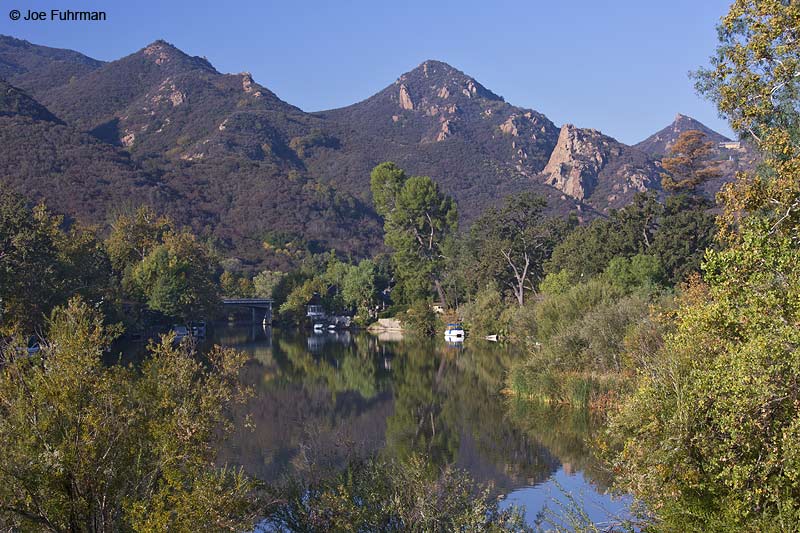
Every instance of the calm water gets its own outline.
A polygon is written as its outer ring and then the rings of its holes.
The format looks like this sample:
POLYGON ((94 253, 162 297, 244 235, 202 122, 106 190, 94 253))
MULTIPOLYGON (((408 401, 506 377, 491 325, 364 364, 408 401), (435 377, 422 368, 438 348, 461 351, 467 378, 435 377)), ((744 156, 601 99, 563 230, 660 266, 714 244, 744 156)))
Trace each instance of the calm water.
POLYGON ((287 332, 261 327, 217 325, 210 340, 252 354, 243 378, 255 389, 255 396, 237 417, 236 431, 222 452, 223 461, 243 466, 248 473, 270 482, 288 473, 304 473, 316 466, 343 465, 352 454, 366 455, 378 452, 401 457, 413 452, 422 453, 438 464, 453 464, 468 471, 478 482, 491 483, 507 503, 525 505, 527 520, 532 524, 545 506, 557 511, 567 490, 582 503, 593 520, 606 520, 610 514, 623 514, 625 503, 603 494, 608 481, 586 450, 585 439, 591 435, 594 423, 587 414, 532 408, 529 404, 503 398, 503 374, 514 354, 494 343, 468 340, 463 346, 448 346, 442 341, 419 341, 397 338, 378 338, 366 333, 321 333, 287 332), (250 413, 250 423, 246 423, 244 413, 250 413))

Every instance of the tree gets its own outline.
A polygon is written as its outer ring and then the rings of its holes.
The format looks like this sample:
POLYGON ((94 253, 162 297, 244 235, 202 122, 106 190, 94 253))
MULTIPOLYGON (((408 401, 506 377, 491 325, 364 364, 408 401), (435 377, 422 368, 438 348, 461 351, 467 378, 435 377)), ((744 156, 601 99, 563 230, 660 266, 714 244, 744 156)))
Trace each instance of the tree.
POLYGON ((80 295, 93 304, 100 305, 114 298, 109 260, 94 231, 76 224, 67 231, 63 230, 63 217, 51 214, 43 204, 29 210, 21 196, 0 191, 0 333, 22 332, 30 333, 43 324, 46 316, 53 307, 64 303, 73 296, 80 295))
POLYGON ((692 274, 700 272, 701 263, 707 250, 715 247, 716 226, 715 215, 709 211, 709 202, 700 196, 681 193, 668 196, 665 202, 658 230, 655 234, 648 252, 658 258, 671 284, 675 285, 684 281, 692 274))
POLYGON ((565 225, 555 220, 545 220, 543 214, 546 207, 545 199, 532 193, 524 193, 506 198, 504 205, 499 209, 491 207, 473 224, 471 234, 478 267, 486 278, 492 279, 500 286, 511 290, 519 306, 523 306, 526 292, 535 293, 538 283, 544 274, 544 264, 549 258, 554 248, 565 232, 565 225))
POLYGON ((396 200, 407 179, 406 173, 394 163, 390 162, 384 162, 375 167, 372 171, 370 177, 370 184, 373 197, 373 203, 377 213, 385 219, 395 210, 396 200))
POLYGON ((42 205, 33 210, 28 209, 22 197, 3 190, 0 194, 0 333, 9 333, 14 330, 32 332, 32 328, 41 323, 44 314, 52 303, 57 293, 58 253, 55 241, 60 219, 52 218, 42 205))
POLYGON ((660 262, 656 257, 640 254, 629 258, 617 257, 610 262, 603 274, 610 283, 625 293, 629 293, 638 288, 653 288, 663 284, 665 276, 660 262))
POLYGON ((287 296, 284 302, 280 305, 279 310, 281 317, 292 323, 299 324, 303 320, 306 315, 306 307, 315 294, 319 294, 323 298, 327 297, 328 284, 318 276, 305 280, 301 283, 293 287, 287 296))
POLYGON ((76 224, 68 231, 59 231, 56 235, 56 246, 58 250, 59 265, 57 276, 59 280, 59 290, 60 296, 57 303, 61 304, 65 303, 74 296, 79 295, 86 301, 94 305, 100 305, 115 298, 118 286, 113 278, 111 264, 102 241, 98 237, 97 230, 76 224))
POLYGON ((769 172, 743 177, 721 191, 729 207, 721 220, 723 235, 735 238, 738 218, 742 210, 753 212, 766 207, 765 215, 773 221, 774 231, 792 231, 800 217, 800 156, 800 114, 797 103, 800 98, 800 43, 796 32, 800 22, 800 6, 796 2, 744 0, 736 0, 718 28, 719 44, 709 69, 702 69, 696 73, 697 89, 716 103, 720 114, 729 120, 734 131, 754 141, 769 172))
POLYGON ((111 224, 111 232, 106 242, 106 247, 113 266, 119 272, 124 272, 126 268, 144 260, 153 249, 162 242, 163 237, 173 229, 171 219, 159 215, 150 206, 140 206, 133 215, 121 215, 111 224))
POLYGON ((169 340, 149 346, 150 355, 139 369, 105 365, 102 359, 118 329, 104 327, 101 315, 79 299, 72 299, 66 307, 54 309, 41 353, 34 357, 18 357, 13 344, 2 347, 3 365, 0 369, 0 518, 1 529, 92 532, 148 530, 191 530, 201 523, 206 530, 223 531, 253 527, 253 484, 238 471, 214 466, 217 438, 230 430, 225 411, 248 397, 237 376, 247 357, 231 350, 214 348, 201 363, 186 347, 173 347, 169 340))
POLYGON ((168 316, 185 320, 199 316, 213 315, 218 308, 220 298, 214 278, 217 266, 204 246, 197 242, 193 235, 186 233, 166 233, 163 239, 163 244, 156 245, 142 261, 133 267, 130 277, 132 288, 140 294, 150 309, 162 312, 168 316))
POLYGON ((433 284, 441 301, 446 301, 441 281, 441 273, 444 262, 442 247, 446 237, 456 231, 458 215, 455 202, 449 197, 441 193, 437 185, 428 177, 416 177, 406 178, 405 173, 392 163, 383 163, 374 169, 371 176, 371 186, 376 209, 384 219, 385 243, 394 249, 393 259, 398 277, 407 299, 411 300, 424 298, 433 284))
POLYGON ((720 43, 710 69, 700 73, 699 87, 714 100, 738 134, 752 136, 764 155, 764 169, 752 176, 742 175, 724 193, 722 249, 707 253, 703 281, 695 280, 685 292, 678 310, 675 331, 648 363, 637 391, 614 419, 612 436, 620 441, 612 460, 623 486, 646 503, 657 518, 657 530, 795 531, 800 520, 800 461, 800 388, 797 381, 800 374, 800 257, 798 212, 800 183, 800 114, 798 110, 800 51, 800 6, 796 2, 736 0, 719 28, 720 43))
POLYGON ((663 206, 658 202, 653 194, 637 194, 631 204, 620 210, 612 210, 608 218, 595 220, 587 225, 578 227, 553 249, 552 256, 545 269, 549 273, 557 273, 565 269, 576 278, 592 276, 601 273, 614 257, 632 257, 640 253, 647 253, 659 227, 659 220, 663 213, 663 206))
POLYGON ((358 317, 362 323, 368 322, 375 315, 374 310, 376 304, 378 291, 377 280, 378 282, 378 274, 376 264, 371 260, 367 259, 362 261, 357 265, 351 265, 348 270, 342 282, 342 296, 346 304, 350 305, 356 308, 358 317))
POLYGON ((276 271, 262 271, 253 277, 254 292, 256 297, 265 298, 272 298, 275 289, 286 274, 284 272, 276 271))
POLYGON ((219 283, 222 294, 229 297, 250 298, 254 296, 255 292, 255 288, 252 280, 248 277, 244 275, 226 270, 221 274, 219 283))
POLYGON ((708 160, 714 154, 714 143, 705 140, 706 134, 698 130, 690 130, 681 133, 670 149, 670 154, 662 159, 662 165, 665 171, 661 175, 661 183, 664 190, 672 193, 679 192, 694 194, 699 186, 709 180, 721 176, 721 170, 708 160))

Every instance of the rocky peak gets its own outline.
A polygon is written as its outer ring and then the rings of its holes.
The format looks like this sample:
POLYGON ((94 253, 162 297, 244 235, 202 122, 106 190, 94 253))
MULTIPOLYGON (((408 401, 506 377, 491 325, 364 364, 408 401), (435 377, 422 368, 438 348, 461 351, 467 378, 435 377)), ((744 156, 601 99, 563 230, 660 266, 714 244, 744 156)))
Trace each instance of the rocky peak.
POLYGON ((561 128, 557 142, 548 162, 543 171, 546 176, 546 183, 555 187, 571 197, 582 200, 591 194, 597 182, 597 177, 600 171, 604 167, 615 148, 599 131, 591 129, 581 129, 569 124, 564 124, 561 128))
POLYGON ((678 113, 672 123, 634 146, 636 148, 652 156, 659 157, 668 154, 670 148, 681 134, 687 131, 696 130, 703 132, 709 141, 716 143, 730 142, 730 139, 709 128, 694 118, 678 113))
POLYGON ((473 78, 444 62, 432 60, 427 60, 414 69, 400 76, 394 85, 398 92, 397 101, 403 109, 409 109, 420 108, 419 103, 424 100, 427 104, 451 100, 468 99, 481 99, 502 101, 502 98, 486 88, 473 78))
POLYGON ((250 72, 242 72, 240 75, 242 79, 242 89, 245 93, 250 94, 254 97, 258 98, 262 96, 262 92, 263 88, 254 81, 252 76, 250 72))
POLYGON ((139 51, 139 54, 147 60, 154 62, 157 65, 175 67, 182 69, 201 69, 216 72, 212 65, 204 58, 190 56, 165 40, 159 39, 148 45, 139 51))

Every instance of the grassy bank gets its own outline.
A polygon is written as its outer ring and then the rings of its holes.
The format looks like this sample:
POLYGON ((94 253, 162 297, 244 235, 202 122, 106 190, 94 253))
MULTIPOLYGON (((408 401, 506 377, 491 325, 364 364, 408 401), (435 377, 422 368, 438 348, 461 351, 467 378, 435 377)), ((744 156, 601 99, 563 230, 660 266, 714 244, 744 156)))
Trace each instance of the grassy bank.
POLYGON ((516 365, 510 370, 504 394, 549 405, 559 405, 577 408, 603 409, 633 390, 634 376, 626 374, 549 370, 540 370, 527 365, 516 365))

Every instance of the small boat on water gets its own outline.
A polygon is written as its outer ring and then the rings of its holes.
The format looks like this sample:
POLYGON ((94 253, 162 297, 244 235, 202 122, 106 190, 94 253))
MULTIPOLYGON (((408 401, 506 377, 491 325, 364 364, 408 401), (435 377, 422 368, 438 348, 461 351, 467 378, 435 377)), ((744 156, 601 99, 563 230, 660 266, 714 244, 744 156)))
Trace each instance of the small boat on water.
POLYGON ((459 323, 452 323, 447 325, 444 334, 445 340, 452 342, 460 342, 464 340, 465 336, 465 332, 462 325, 459 323))

